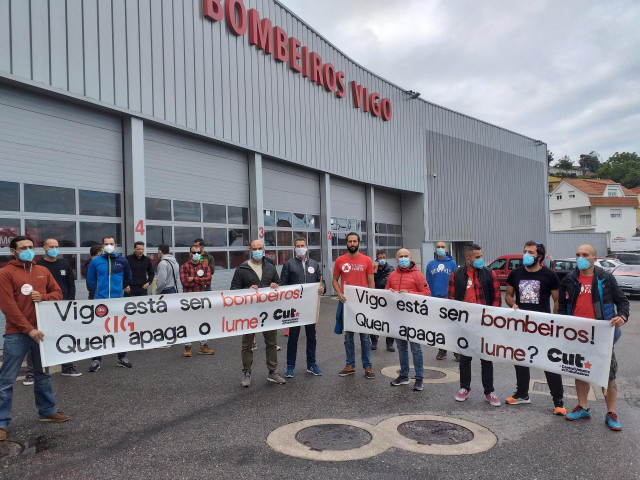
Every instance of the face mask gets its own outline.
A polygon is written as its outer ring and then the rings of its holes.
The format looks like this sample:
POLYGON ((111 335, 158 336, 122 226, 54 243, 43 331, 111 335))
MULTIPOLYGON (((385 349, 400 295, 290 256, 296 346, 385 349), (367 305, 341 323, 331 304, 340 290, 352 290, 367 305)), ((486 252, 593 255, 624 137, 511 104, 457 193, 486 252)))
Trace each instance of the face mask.
POLYGON ((26 262, 30 262, 34 259, 35 255, 35 253, 33 249, 27 249, 27 250, 20 252, 18 258, 22 261, 26 262))
POLYGON ((528 253, 524 253, 522 261, 524 266, 529 266, 533 265, 534 261, 535 261, 535 257, 534 257, 528 253))
POLYGON ((251 252, 252 259, 255 261, 261 261, 264 255, 264 251, 262 250, 256 250, 251 252))
POLYGON ((59 252, 57 248, 52 248, 47 251, 47 255, 52 258, 56 258, 58 256, 59 252))
POLYGON ((295 248, 295 252, 297 257, 301 258, 305 256, 308 250, 306 247, 298 247, 300 248, 295 248))
POLYGON ((444 248, 437 248, 436 251, 436 255, 439 257, 444 257, 446 254, 446 252, 444 248))
POLYGON ((591 263, 586 258, 582 257, 578 257, 577 260, 577 266, 579 270, 584 270, 588 269, 591 265, 591 263))
POLYGON ((108 254, 113 254, 115 251, 115 246, 111 245, 105 245, 103 248, 104 252, 108 254))
POLYGON ((379 265, 383 265, 382 266, 386 265, 387 261, 386 259, 379 259, 378 261, 379 265))
POLYGON ((482 269, 484 266, 484 262, 483 258, 479 258, 475 260, 474 259, 473 266, 477 269, 482 269))
POLYGON ((194 253, 193 255, 192 253, 192 260, 196 261, 200 261, 201 257, 202 256, 198 253, 194 253))
POLYGON ((400 259, 399 257, 398 263, 401 268, 405 268, 409 267, 410 263, 410 258, 406 257, 401 257, 400 259))

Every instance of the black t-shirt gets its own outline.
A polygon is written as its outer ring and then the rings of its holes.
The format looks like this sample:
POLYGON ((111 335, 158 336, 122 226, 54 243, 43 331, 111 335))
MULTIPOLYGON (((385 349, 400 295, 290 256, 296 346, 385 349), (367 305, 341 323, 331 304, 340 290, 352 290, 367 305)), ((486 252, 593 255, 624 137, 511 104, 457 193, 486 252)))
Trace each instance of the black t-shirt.
POLYGON ((515 293, 516 303, 520 309, 547 313, 551 313, 550 302, 551 291, 559 289, 560 282, 556 274, 547 267, 542 267, 539 271, 533 272, 528 272, 523 266, 510 273, 507 280, 507 284, 515 289, 515 293))

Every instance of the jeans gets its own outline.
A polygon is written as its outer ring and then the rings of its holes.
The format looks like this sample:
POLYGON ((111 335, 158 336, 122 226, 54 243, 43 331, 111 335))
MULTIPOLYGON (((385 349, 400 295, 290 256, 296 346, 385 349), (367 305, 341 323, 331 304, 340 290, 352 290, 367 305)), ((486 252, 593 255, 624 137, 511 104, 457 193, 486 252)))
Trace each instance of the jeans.
MULTIPOLYGON (((555 406, 563 406, 563 388, 562 377, 560 374, 544 371, 552 398, 555 406)), ((529 367, 515 365, 517 385, 516 394, 517 397, 525 397, 529 395, 530 375, 529 367)))
MULTIPOLYGON (((493 382, 493 362, 481 359, 481 377, 485 395, 487 395, 494 391, 493 382)), ((471 377, 471 363, 472 357, 461 355, 460 360, 460 387, 470 391, 471 377)))
MULTIPOLYGON (((27 354, 26 359, 26 364, 25 375, 28 376, 34 376, 34 370, 32 356, 30 350, 27 354)), ((62 373, 63 372, 64 372, 68 369, 75 366, 73 362, 70 363, 65 363, 61 364, 62 373)))
MULTIPOLYGON (((316 363, 316 329, 314 324, 305 325, 306 341, 306 358, 307 368, 309 368, 316 363)), ((297 326, 295 327, 290 327, 287 345, 287 367, 295 368, 298 344, 301 327, 297 326)))
POLYGON ((406 340, 396 339, 399 355, 399 359, 401 368, 399 375, 405 377, 409 377, 409 362, 408 343, 410 343, 415 372, 415 380, 422 379, 424 375, 423 360, 423 353, 421 347, 421 345, 413 342, 409 342, 406 340))
MULTIPOLYGON (((371 347, 369 334, 360 333, 361 355, 363 367, 366 369, 372 366, 371 359, 371 347)), ((355 353, 354 332, 345 331, 345 338, 344 342, 346 355, 346 364, 355 368, 355 353)))
POLYGON ((14 385, 20 370, 22 362, 27 352, 31 352, 34 365, 35 380, 34 385, 35 403, 38 410, 39 418, 47 418, 57 412, 48 368, 43 372, 38 344, 26 334, 6 334, 4 338, 3 362, 0 368, 0 428, 7 428, 10 422, 10 414, 12 407, 12 397, 14 385))
POLYGON ((166 288, 160 293, 163 294, 172 294, 177 293, 177 290, 175 286, 170 287, 166 288))
MULTIPOLYGON (((269 372, 274 372, 277 368, 277 330, 273 330, 271 331, 264 331, 263 335, 266 347, 266 362, 269 372)), ((242 371, 245 373, 251 373, 253 360, 253 343, 255 334, 253 333, 242 335, 242 348, 241 353, 243 366, 242 371)))

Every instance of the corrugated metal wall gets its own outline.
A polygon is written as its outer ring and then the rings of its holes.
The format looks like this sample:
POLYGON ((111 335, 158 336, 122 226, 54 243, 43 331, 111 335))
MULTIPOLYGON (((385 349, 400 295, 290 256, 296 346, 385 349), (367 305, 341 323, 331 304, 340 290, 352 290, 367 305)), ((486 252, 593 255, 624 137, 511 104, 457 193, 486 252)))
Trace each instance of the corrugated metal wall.
POLYGON ((320 185, 318 173, 313 171, 298 168, 288 164, 265 159, 263 163, 263 201, 265 209, 271 209, 320 215, 320 185))
POLYGON ((606 256, 608 251, 607 248, 607 233, 550 233, 546 244, 547 252, 555 258, 575 258, 576 248, 583 244, 589 244, 595 247, 599 256, 606 256))
POLYGON ((358 220, 366 220, 366 206, 365 185, 356 183, 335 177, 331 179, 331 189, 330 194, 331 208, 330 215, 333 217, 350 218, 358 220))
POLYGON ((378 189, 374 189, 374 214, 375 222, 388 223, 402 225, 401 197, 400 194, 394 192, 378 189))

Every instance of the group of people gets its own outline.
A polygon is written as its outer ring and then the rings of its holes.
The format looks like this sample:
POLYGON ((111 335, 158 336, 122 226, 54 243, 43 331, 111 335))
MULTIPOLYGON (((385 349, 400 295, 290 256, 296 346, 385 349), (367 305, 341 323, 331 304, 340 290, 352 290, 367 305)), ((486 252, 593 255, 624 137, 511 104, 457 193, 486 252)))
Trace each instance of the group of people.
MULTIPOLYGON (((43 243, 44 257, 35 263, 34 242, 28 236, 16 236, 10 242, 12 260, 0 272, 0 307, 6 318, 3 359, 0 369, 0 441, 6 439, 14 385, 26 354, 28 366, 25 384, 33 384, 39 420, 45 422, 65 422, 70 418, 56 407, 48 369, 42 368, 38 344, 45 335, 37 329, 35 302, 75 299, 74 275, 69 263, 58 256, 58 241, 48 237, 43 243)), ((481 247, 473 243, 463 247, 464 264, 459 267, 448 253, 446 243, 437 241, 434 259, 427 265, 426 276, 419 270, 407 249, 398 249, 396 256, 397 267, 393 270, 387 262, 386 251, 377 250, 375 263, 359 251, 360 237, 354 232, 347 234, 347 252, 336 259, 331 283, 339 298, 334 331, 344 335, 346 364, 338 376, 345 377, 355 374, 355 332, 344 331, 344 285, 378 288, 501 307, 501 290, 495 273, 484 265, 481 247)), ((544 265, 546 251, 543 244, 529 240, 524 246, 522 266, 508 275, 505 301, 510 308, 551 313, 551 298, 555 313, 609 321, 616 329, 615 340, 619 339, 619 327, 628 321, 629 303, 612 276, 594 264, 596 252, 591 245, 582 245, 576 250, 577 268, 560 282, 556 274, 544 265)), ((144 243, 134 243, 134 253, 124 258, 116 252, 115 237, 105 236, 101 245, 91 247, 91 257, 85 265, 89 298, 102 299, 147 295, 151 284, 156 278, 156 294, 177 294, 179 281, 184 292, 209 291, 215 267, 213 257, 207 253, 202 239, 195 239, 186 262, 180 267, 167 245, 159 245, 157 272, 144 252, 144 243)), ((321 281, 321 266, 309 257, 305 238, 296 238, 295 255, 284 264, 280 275, 265 253, 263 241, 256 239, 250 243, 249 258, 236 268, 230 289, 267 288, 321 281)), ((294 376, 300 326, 289 329, 284 377, 278 372, 277 331, 262 332, 266 347, 267 381, 281 385, 294 376)), ((564 407, 562 378, 559 374, 545 372, 554 404, 553 414, 566 416, 567 421, 590 418, 587 402, 590 383, 575 379, 578 404, 569 414, 564 407)), ((412 354, 415 372, 414 391, 424 389, 424 363, 421 344, 395 338, 401 367, 398 377, 390 382, 393 387, 409 384, 409 349, 412 354)), ((621 425, 615 412, 617 397, 616 383, 617 363, 613 352, 608 387, 605 392, 607 410, 605 421, 611 430, 621 430, 621 425)), ((516 392, 505 401, 508 405, 529 404, 529 368, 517 365, 516 369, 516 392)), ((245 334, 242 338, 242 388, 251 386, 255 334, 245 334)), ((460 388, 454 398, 463 403, 471 392, 471 357, 455 354, 460 366, 460 388)), ((481 377, 485 398, 493 407, 502 405, 493 387, 493 363, 481 358, 481 377)), ((316 362, 316 328, 306 324, 306 371, 315 376, 323 375, 316 362)), ((361 359, 366 379, 375 379, 370 351, 377 345, 377 337, 360 333, 361 359)), ((74 364, 62 364, 62 376, 80 376, 74 364)), ((125 352, 119 352, 117 366, 133 368, 125 352)), ((198 354, 214 355, 206 340, 201 340, 198 354)), ((94 357, 89 372, 100 370, 101 357, 94 357)), ((184 345, 184 357, 191 357, 191 343, 184 345)), ((445 359, 447 352, 439 349, 436 359, 445 359)), ((393 338, 387 338, 387 349, 393 351, 393 338)), ((321 284, 317 294, 325 293, 321 284)))

